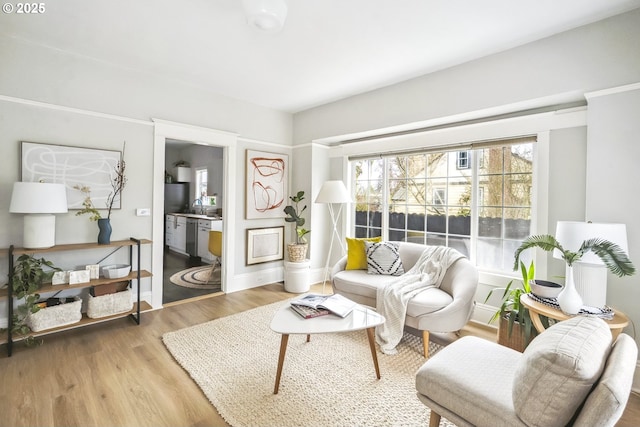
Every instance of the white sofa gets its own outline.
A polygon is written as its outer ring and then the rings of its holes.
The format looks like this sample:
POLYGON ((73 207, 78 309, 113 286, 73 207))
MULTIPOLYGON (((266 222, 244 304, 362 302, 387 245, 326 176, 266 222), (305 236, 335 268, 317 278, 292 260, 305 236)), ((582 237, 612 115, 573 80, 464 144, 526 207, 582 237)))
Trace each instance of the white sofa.
MULTIPOLYGON (((439 288, 428 288, 413 297, 408 304, 405 325, 422 331, 423 338, 424 356, 428 358, 429 332, 455 332, 461 329, 469 320, 475 306, 474 296, 478 285, 478 272, 474 265, 466 258, 461 258, 448 269, 439 288)), ((395 279, 399 276, 368 274, 367 270, 345 270, 347 262, 346 255, 336 263, 331 272, 331 281, 334 293, 339 293, 361 304, 375 308, 377 289, 395 279)), ((397 242, 399 246, 399 253, 405 272, 415 264, 427 246, 409 242, 397 242)))

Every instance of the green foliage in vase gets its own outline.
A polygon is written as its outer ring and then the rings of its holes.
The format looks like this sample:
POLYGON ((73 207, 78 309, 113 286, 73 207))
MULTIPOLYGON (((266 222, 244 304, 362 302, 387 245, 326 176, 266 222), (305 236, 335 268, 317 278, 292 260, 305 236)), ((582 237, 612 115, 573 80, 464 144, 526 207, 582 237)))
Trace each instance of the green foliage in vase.
POLYGON ((536 247, 548 252, 558 250, 561 254, 563 260, 570 266, 577 262, 588 252, 592 252, 597 255, 612 273, 620 277, 635 274, 635 268, 622 248, 618 245, 605 239, 597 238, 593 238, 583 241, 579 249, 575 252, 565 249, 553 235, 534 235, 526 238, 521 245, 515 252, 515 259, 514 270, 517 266, 522 252, 527 249, 536 247))
MULTIPOLYGON (((530 283, 535 277, 535 267, 532 261, 528 269, 522 261, 520 261, 520 270, 522 277, 522 283, 516 283, 515 279, 510 281, 505 288, 497 288, 490 291, 485 300, 485 304, 489 299, 494 291, 502 291, 501 305, 489 321, 492 322, 502 316, 507 320, 507 336, 511 337, 514 323, 519 323, 524 332, 525 338, 525 343, 528 344, 535 335, 536 331, 531 319, 529 311, 520 301, 520 296, 531 292, 530 283)), ((548 328, 548 318, 541 316, 544 325, 548 328)))
POLYGON ((304 198, 304 191, 298 191, 295 196, 290 196, 289 198, 295 205, 289 205, 285 207, 284 211, 287 216, 284 221, 288 222, 295 223, 296 239, 296 244, 302 244, 307 243, 306 237, 304 237, 312 231, 302 227, 305 223, 305 218, 302 217, 302 213, 306 210, 307 206, 305 204, 300 210, 299 204, 304 198))

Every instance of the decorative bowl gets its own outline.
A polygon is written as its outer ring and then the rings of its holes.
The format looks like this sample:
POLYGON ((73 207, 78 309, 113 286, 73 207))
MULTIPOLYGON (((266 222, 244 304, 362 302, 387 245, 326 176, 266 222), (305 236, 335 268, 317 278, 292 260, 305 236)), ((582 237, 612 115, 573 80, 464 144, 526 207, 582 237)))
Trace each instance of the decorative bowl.
POLYGON ((112 265, 107 265, 102 267, 102 273, 104 277, 109 279, 120 278, 127 276, 131 270, 131 266, 126 264, 114 264, 112 265))
POLYGON ((544 298, 556 298, 564 286, 553 282, 542 280, 531 280, 530 285, 532 293, 539 297, 544 298))

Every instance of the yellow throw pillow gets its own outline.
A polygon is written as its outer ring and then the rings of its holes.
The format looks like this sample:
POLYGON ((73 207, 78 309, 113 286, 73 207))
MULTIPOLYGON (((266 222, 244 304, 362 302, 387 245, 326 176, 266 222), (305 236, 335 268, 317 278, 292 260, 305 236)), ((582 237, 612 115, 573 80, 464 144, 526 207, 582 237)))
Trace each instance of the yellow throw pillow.
POLYGON ((381 242, 381 236, 377 237, 367 238, 346 238, 347 244, 347 259, 346 270, 367 270, 367 259, 364 241, 368 241, 373 243, 377 243, 381 242))

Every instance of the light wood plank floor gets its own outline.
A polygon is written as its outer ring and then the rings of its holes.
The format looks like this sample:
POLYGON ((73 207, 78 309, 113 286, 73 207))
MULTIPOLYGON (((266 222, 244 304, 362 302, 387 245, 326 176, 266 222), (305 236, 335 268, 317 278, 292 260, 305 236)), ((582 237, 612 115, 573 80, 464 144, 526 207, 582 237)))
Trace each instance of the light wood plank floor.
MULTIPOLYGON (((281 284, 272 284, 259 288, 170 306, 158 311, 143 314, 141 326, 137 326, 128 318, 46 336, 44 346, 26 349, 21 343, 15 344, 12 358, 7 358, 4 346, 0 349, 0 426, 227 426, 197 386, 169 354, 162 343, 161 336, 168 332, 292 297, 284 291, 281 284)), ((633 395, 619 427, 640 426, 640 397, 633 395)), ((489 339, 495 339, 494 333, 472 326, 463 330, 461 334, 477 334, 489 339)), ((321 292, 321 286, 315 285, 312 291, 321 292)), ((444 336, 436 338, 446 340, 451 337, 444 336)))

